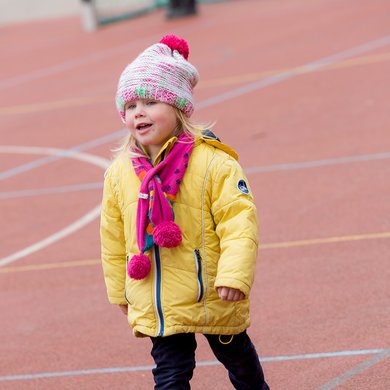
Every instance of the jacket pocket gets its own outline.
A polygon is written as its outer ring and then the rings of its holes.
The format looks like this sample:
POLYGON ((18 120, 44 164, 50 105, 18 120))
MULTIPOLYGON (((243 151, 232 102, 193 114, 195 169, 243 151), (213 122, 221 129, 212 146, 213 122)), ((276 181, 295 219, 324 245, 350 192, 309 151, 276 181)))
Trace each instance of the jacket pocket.
POLYGON ((202 270, 202 260, 199 249, 195 249, 194 252, 195 264, 197 273, 198 291, 197 302, 199 302, 202 300, 204 293, 203 277, 202 270))

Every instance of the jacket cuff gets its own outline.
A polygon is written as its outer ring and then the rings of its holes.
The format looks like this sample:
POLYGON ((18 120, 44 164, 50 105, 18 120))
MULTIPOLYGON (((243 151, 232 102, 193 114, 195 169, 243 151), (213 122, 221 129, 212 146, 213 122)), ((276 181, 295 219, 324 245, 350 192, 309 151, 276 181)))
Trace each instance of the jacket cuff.
POLYGON ((120 297, 108 297, 110 303, 113 304, 121 305, 126 304, 124 305, 128 304, 128 303, 124 297, 118 298, 120 297))
POLYGON ((218 278, 218 276, 215 282, 214 287, 217 291, 217 288, 221 287, 225 287, 232 288, 239 290, 245 295, 245 298, 249 298, 250 290, 250 286, 249 286, 241 281, 233 278, 223 277, 218 278))

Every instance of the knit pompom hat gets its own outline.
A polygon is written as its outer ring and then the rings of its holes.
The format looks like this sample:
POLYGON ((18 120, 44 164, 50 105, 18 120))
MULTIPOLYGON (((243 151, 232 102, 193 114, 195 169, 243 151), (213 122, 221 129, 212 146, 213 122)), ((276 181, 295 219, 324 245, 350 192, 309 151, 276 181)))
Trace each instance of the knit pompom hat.
POLYGON ((168 35, 162 38, 160 42, 149 47, 143 52, 131 63, 127 66, 120 76, 116 97, 116 107, 124 123, 125 121, 125 105, 129 102, 141 99, 152 99, 166 103, 178 108, 188 117, 193 113, 193 90, 199 79, 199 75, 197 69, 187 61, 189 53, 189 48, 186 41, 174 35, 168 35))

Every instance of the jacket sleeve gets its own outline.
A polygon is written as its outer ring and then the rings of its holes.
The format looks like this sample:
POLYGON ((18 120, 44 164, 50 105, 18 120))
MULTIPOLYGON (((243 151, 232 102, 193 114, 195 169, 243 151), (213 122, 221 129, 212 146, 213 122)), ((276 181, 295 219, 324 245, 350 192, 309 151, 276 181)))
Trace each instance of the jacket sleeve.
POLYGON ((126 265, 126 248, 125 243, 123 222, 117 196, 110 175, 106 173, 104 183, 103 196, 101 212, 100 237, 101 237, 101 252, 103 271, 109 302, 115 304, 126 304, 125 293, 126 265))
POLYGON ((211 209, 214 219, 216 233, 220 240, 220 248, 221 252, 216 275, 215 288, 224 286, 238 289, 248 297, 253 283, 258 249, 258 225, 257 212, 248 182, 241 167, 236 160, 231 158, 214 165, 211 187, 211 209))

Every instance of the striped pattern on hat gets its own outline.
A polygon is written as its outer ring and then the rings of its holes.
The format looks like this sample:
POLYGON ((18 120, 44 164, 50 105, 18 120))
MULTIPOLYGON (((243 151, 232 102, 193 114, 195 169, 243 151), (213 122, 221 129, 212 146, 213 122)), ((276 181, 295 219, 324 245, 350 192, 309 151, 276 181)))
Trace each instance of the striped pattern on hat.
POLYGON ((186 41, 175 36, 166 36, 157 44, 152 45, 143 52, 131 63, 125 68, 120 77, 116 97, 116 107, 124 123, 125 121, 125 105, 129 102, 141 99, 152 99, 166 103, 178 108, 189 117, 193 112, 193 89, 199 79, 199 75, 197 69, 185 59, 188 57, 188 46, 186 41))

